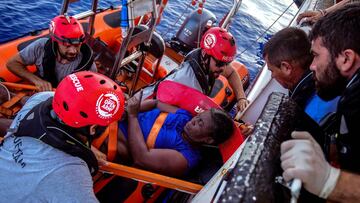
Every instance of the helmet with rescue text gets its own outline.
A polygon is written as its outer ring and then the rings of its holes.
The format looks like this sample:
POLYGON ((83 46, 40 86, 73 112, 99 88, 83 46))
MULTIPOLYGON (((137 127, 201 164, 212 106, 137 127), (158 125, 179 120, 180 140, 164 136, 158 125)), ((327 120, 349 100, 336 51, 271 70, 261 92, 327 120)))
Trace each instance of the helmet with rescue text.
POLYGON ((125 102, 123 93, 119 86, 111 79, 101 74, 88 71, 83 71, 71 74, 70 74, 61 81, 57 88, 54 96, 52 105, 54 111, 63 123, 70 127, 79 128, 92 125, 106 126, 115 121, 120 119, 124 112, 124 102, 125 102))

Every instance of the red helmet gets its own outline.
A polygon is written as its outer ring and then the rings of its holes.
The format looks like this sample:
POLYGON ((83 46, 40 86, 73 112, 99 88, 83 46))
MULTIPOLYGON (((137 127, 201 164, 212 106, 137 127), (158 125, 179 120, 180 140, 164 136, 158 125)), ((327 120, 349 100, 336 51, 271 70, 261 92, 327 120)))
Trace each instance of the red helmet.
POLYGON ((82 26, 78 21, 78 20, 73 17, 65 15, 60 15, 53 18, 53 19, 50 23, 49 29, 52 40, 62 43, 69 44, 73 44, 77 45, 83 43, 85 38, 85 34, 82 26))
POLYGON ((214 27, 212 28, 211 28, 203 35, 200 46, 205 52, 207 54, 213 57, 217 60, 229 63, 230 62, 234 60, 236 54, 236 50, 237 50, 234 38, 231 33, 227 32, 225 29, 218 27, 214 27))
POLYGON ((112 80, 101 74, 88 71, 82 71, 66 76, 60 83, 57 88, 54 96, 52 105, 55 112, 58 116, 66 125, 77 128, 96 124, 102 126, 106 126, 112 122, 120 119, 124 111, 124 96, 119 86, 112 80))

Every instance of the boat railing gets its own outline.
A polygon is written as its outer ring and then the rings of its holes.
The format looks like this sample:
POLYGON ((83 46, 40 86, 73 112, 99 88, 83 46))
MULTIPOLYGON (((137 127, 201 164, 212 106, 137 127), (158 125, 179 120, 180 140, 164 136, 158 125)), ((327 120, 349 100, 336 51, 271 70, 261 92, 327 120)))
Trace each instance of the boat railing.
MULTIPOLYGON (((250 86, 248 92, 247 97, 250 102, 250 104, 243 112, 239 112, 235 119, 241 119, 247 122, 255 123, 259 116, 261 112, 261 110, 265 104, 266 99, 270 94, 271 92, 276 91, 286 93, 289 91, 284 88, 275 80, 271 77, 271 73, 268 69, 266 63, 253 82, 250 86)), ((317 0, 308 0, 304 1, 292 20, 289 22, 288 26, 297 26, 296 17, 301 13, 307 10, 315 10, 317 4, 317 0)))
MULTIPOLYGON (((75 16, 75 18, 80 19, 87 17, 89 17, 89 26, 87 32, 91 35, 95 34, 94 33, 94 28, 93 30, 95 20, 95 16, 98 4, 98 0, 92 0, 91 9, 80 14, 75 16)), ((67 13, 70 3, 76 2, 79 0, 64 0, 62 6, 62 8, 60 14, 63 15, 66 13, 67 13)))
POLYGON ((82 19, 88 17, 95 14, 94 13, 94 12, 89 10, 75 15, 73 17, 77 19, 82 19))
POLYGON ((132 85, 130 89, 129 94, 131 96, 134 94, 136 85, 137 85, 139 78, 147 53, 146 51, 141 51, 142 54, 133 54, 125 58, 125 55, 129 47, 136 47, 141 44, 143 44, 146 46, 150 46, 151 39, 153 34, 155 30, 156 23, 158 16, 156 1, 152 0, 152 1, 131 1, 131 3, 127 4, 127 9, 129 18, 128 21, 129 28, 125 38, 123 40, 120 49, 116 55, 116 59, 109 78, 115 79, 120 70, 124 66, 123 60, 130 61, 139 59, 139 60, 135 74, 133 78, 132 85), (147 13, 151 13, 151 17, 149 27, 137 34, 133 35, 135 29, 134 18, 145 15, 147 13), (152 4, 150 6, 149 2, 152 4))
POLYGON ((232 7, 226 16, 226 17, 222 25, 221 26, 221 27, 226 29, 230 22, 230 21, 236 14, 239 9, 242 2, 242 0, 235 0, 232 2, 234 2, 232 7))

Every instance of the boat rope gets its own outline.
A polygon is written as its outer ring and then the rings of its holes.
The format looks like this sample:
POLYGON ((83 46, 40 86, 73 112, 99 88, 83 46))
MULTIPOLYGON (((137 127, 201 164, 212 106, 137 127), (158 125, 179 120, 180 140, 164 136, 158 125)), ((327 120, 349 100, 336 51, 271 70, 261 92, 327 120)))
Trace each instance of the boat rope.
MULTIPOLYGON (((241 53, 237 55, 240 56, 245 52, 247 51, 252 47, 254 47, 252 46, 256 44, 254 43, 258 43, 258 42, 265 34, 266 33, 270 30, 281 17, 286 13, 295 2, 293 0, 292 2, 278 17, 265 31, 261 33, 261 34, 253 43, 242 51, 241 52, 241 53)), ((289 25, 286 27, 289 27, 290 23, 289 25)), ((295 16, 297 15, 296 13, 295 16)))
POLYGON ((190 7, 191 5, 192 7, 192 3, 190 2, 187 6, 183 13, 180 15, 179 16, 175 22, 171 26, 167 26, 167 28, 165 32, 166 33, 162 32, 160 34, 164 39, 166 39, 166 37, 169 33, 170 29, 173 29, 179 21, 182 17, 183 19, 183 17, 190 7))

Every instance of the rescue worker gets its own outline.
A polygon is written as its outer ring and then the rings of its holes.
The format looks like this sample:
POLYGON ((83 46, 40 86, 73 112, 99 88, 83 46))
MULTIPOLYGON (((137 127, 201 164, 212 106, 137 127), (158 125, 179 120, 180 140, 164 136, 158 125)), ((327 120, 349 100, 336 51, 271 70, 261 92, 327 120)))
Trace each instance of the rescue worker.
POLYGON ((296 178, 300 179, 303 183, 304 187, 310 192, 324 199, 337 202, 358 202, 360 199, 360 175, 360 161, 358 157, 360 153, 360 122, 360 45, 360 3, 352 3, 329 13, 317 21, 311 33, 310 38, 312 41, 311 51, 314 57, 310 68, 314 73, 315 83, 318 95, 325 100, 329 100, 341 95, 338 105, 337 111, 333 120, 328 120, 328 126, 326 129, 327 139, 324 146, 320 146, 308 132, 292 132, 293 139, 282 143, 281 148, 281 165, 284 170, 283 176, 286 181, 296 178))
POLYGON ((97 71, 95 63, 93 63, 93 53, 90 47, 85 43, 85 33, 82 26, 76 18, 65 15, 59 15, 51 20, 49 30, 50 34, 50 38, 41 38, 33 42, 27 46, 9 60, 6 65, 9 71, 10 71, 19 77, 33 83, 41 91, 50 91, 54 88, 56 88, 59 82, 66 76, 75 72, 89 70, 95 72, 97 71), (32 73, 25 67, 29 65, 35 65, 37 69, 36 73, 32 73))
POLYGON ((124 111, 124 96, 119 86, 110 79, 100 74, 87 71, 83 71, 66 76, 59 84, 55 92, 41 92, 34 95, 30 98, 16 116, 7 134, 0 145, 0 190, 5 194, 0 196, 0 202, 98 202, 94 194, 91 173, 96 173, 98 166, 98 162, 90 147, 92 139, 101 134, 108 124, 121 118, 124 111))
MULTIPOLYGON (((243 111, 249 103, 244 92, 241 80, 239 76, 230 64, 234 59, 236 55, 236 46, 234 38, 231 33, 220 27, 212 27, 203 36, 199 48, 189 53, 186 57, 184 61, 180 66, 178 70, 173 72, 166 76, 164 80, 169 80, 180 83, 198 90, 206 95, 210 95, 211 92, 214 85, 215 80, 220 74, 226 77, 234 91, 236 98, 238 110, 243 111)), ((144 88, 144 99, 152 95, 157 85, 144 88)))
POLYGON ((330 101, 325 101, 318 97, 315 88, 315 82, 313 78, 313 74, 310 70, 310 65, 312 61, 313 57, 309 51, 311 47, 311 44, 305 32, 300 29, 292 27, 288 27, 281 30, 274 35, 265 45, 263 55, 269 70, 272 74, 272 77, 280 83, 285 88, 289 90, 289 95, 299 106, 302 109, 314 120, 319 123, 328 114, 336 111, 338 97, 330 101))
POLYGON ((340 8, 347 4, 355 2, 359 2, 359 0, 339 0, 341 1, 336 1, 337 3, 325 9, 321 9, 314 11, 306 11, 302 13, 300 13, 296 20, 297 22, 297 23, 301 24, 305 22, 310 22, 308 23, 313 24, 315 23, 322 17, 328 13, 331 12, 335 11, 340 8))

